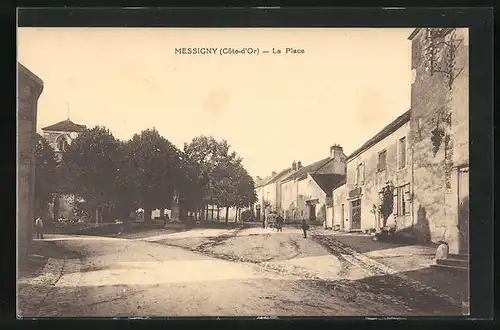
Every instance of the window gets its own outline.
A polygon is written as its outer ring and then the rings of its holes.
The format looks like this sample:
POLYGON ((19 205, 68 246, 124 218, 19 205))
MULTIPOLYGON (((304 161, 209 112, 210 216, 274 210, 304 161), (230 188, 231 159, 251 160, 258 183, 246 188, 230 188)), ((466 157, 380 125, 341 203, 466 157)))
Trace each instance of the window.
POLYGON ((386 170, 386 166, 387 150, 384 150, 380 152, 378 156, 378 171, 381 172, 386 170))
POLYGON ((397 215, 402 216, 402 215, 406 215, 410 213, 410 203, 409 199, 410 197, 410 186, 411 185, 407 184, 397 188, 397 215))
POLYGON ((364 184, 364 165, 365 164, 361 163, 357 165, 355 177, 356 181, 356 185, 363 184, 364 184))
POLYGON ((405 168, 406 166, 406 137, 404 137, 399 140, 399 168, 405 168))
POLYGON ((65 151, 68 144, 68 143, 65 136, 63 135, 57 139, 57 149, 60 151, 65 151))

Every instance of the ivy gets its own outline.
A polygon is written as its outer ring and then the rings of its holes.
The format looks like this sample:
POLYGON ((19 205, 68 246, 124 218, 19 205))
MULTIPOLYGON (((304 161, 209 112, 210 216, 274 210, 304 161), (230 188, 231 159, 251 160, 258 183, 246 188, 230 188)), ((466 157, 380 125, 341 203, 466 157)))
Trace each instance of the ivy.
POLYGON ((379 212, 383 220, 383 227, 387 226, 387 221, 389 217, 393 212, 394 204, 394 191, 395 187, 391 181, 390 181, 386 183, 386 185, 382 188, 381 195, 381 203, 379 207, 379 212))

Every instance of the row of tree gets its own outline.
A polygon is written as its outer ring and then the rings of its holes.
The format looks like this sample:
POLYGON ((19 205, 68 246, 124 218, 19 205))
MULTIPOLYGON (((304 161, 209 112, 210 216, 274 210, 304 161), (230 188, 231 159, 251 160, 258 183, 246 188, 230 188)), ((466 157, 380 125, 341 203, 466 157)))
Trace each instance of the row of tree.
POLYGON ((201 136, 184 145, 184 150, 179 149, 153 129, 144 130, 127 141, 121 141, 115 138, 107 128, 98 126, 81 133, 65 150, 61 162, 56 162, 54 150, 39 134, 36 153, 35 194, 39 213, 44 211, 54 194, 73 194, 81 197, 96 210, 112 210, 113 217, 126 218, 130 212, 143 208, 145 221, 150 221, 152 210, 170 208, 174 192, 178 191, 181 210, 192 213, 199 219, 207 219, 208 205, 226 209, 226 219, 230 207, 243 208, 256 202, 256 198, 253 180, 242 164, 242 160, 230 147, 226 141, 218 141, 211 137, 201 136))

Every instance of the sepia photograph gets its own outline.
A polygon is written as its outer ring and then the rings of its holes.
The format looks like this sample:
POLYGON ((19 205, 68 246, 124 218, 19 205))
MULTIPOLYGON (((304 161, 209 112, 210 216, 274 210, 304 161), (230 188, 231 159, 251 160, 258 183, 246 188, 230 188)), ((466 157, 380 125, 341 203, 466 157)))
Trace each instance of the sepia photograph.
POLYGON ((70 317, 222 317, 351 316, 364 317, 469 316, 469 29, 461 27, 374 28, 259 28, 18 27, 17 32, 17 185, 17 318, 70 317))

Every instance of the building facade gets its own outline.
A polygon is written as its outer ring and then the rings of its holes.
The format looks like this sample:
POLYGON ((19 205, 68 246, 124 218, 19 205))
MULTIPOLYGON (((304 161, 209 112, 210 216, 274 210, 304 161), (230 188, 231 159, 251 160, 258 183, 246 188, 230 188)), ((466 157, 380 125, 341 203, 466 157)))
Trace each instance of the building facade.
POLYGON ((394 205, 393 214, 389 216, 386 226, 396 224, 397 228, 402 229, 411 227, 411 221, 409 199, 410 176, 408 154, 408 135, 410 131, 410 111, 407 111, 392 122, 350 155, 347 159, 347 174, 345 184, 334 189, 333 196, 333 227, 349 231, 357 231, 373 229, 377 229, 383 226, 382 220, 377 211, 381 201, 381 191, 390 181, 394 186, 394 205))
POLYGON ((18 148, 17 161, 18 159, 17 216, 17 225, 18 233, 17 242, 19 261, 23 261, 27 257, 32 239, 32 228, 34 219, 35 199, 34 193, 35 175, 35 156, 36 140, 37 106, 38 100, 43 90, 43 81, 20 63, 18 63, 18 125, 17 130, 18 148))
POLYGON ((468 29, 464 28, 423 29, 415 30, 409 38, 412 44, 412 62, 413 80, 411 92, 412 117, 410 123, 413 157, 414 197, 414 215, 416 219, 417 232, 421 239, 435 241, 443 240, 449 244, 450 253, 468 253, 469 221, 469 110, 468 93, 469 77, 468 29))
POLYGON ((285 218, 289 220, 299 220, 306 219, 312 221, 326 221, 327 217, 327 206, 332 196, 333 187, 345 179, 346 167, 346 157, 341 146, 335 145, 330 148, 330 155, 326 158, 309 165, 302 167, 300 163, 297 165, 297 169, 281 181, 281 210, 285 218))
POLYGON ((463 28, 415 29, 409 38, 412 44, 412 69, 411 108, 347 158, 347 182, 333 190, 333 227, 348 231, 381 228, 381 220, 377 210, 381 200, 380 191, 389 180, 395 186, 393 214, 388 219, 388 225, 395 225, 398 233, 407 233, 421 242, 435 242, 444 241, 448 243, 450 253, 468 254, 469 236, 469 137, 468 80, 469 73, 468 46, 468 30, 463 28))

